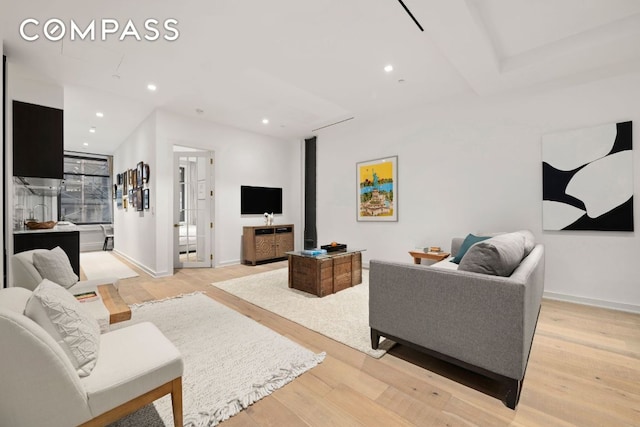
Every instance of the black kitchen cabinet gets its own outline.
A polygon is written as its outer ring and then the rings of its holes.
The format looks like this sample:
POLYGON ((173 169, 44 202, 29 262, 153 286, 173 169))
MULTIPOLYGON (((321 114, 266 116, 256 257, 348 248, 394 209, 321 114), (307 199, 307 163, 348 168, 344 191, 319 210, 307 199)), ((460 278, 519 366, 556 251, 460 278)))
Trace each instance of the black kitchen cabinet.
POLYGON ((13 175, 23 177, 33 177, 63 179, 63 110, 54 108, 37 105, 13 100, 13 175))
POLYGON ((34 249, 52 249, 59 246, 63 249, 68 256, 74 272, 79 276, 80 274, 80 246, 79 231, 68 231, 64 232, 36 232, 14 233, 14 253, 22 252, 34 249))

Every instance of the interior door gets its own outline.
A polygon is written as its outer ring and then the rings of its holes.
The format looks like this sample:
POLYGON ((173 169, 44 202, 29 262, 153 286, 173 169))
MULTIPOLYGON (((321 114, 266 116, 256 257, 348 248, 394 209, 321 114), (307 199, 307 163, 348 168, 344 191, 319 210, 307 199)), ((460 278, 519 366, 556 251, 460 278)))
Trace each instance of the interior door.
POLYGON ((174 168, 175 172, 174 189, 174 268, 180 268, 211 267, 213 263, 213 217, 212 212, 213 196, 211 175, 213 161, 212 153, 201 151, 191 151, 187 152, 174 152, 174 168))

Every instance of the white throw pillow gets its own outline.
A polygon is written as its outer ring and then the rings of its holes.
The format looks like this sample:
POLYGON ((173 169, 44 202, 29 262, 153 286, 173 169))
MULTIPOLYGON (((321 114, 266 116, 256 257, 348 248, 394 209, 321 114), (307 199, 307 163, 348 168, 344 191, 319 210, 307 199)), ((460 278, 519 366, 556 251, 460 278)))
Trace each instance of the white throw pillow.
POLYGON ((26 305, 25 314, 37 323, 57 341, 65 352, 81 378, 87 376, 95 366, 99 352, 100 334, 100 328, 96 319, 91 316, 81 305, 72 294, 65 289, 45 278, 33 292, 26 305))
POLYGON ((33 263, 36 268, 42 277, 62 286, 68 288, 78 282, 79 278, 74 272, 67 254, 59 246, 49 251, 39 251, 33 253, 33 263))

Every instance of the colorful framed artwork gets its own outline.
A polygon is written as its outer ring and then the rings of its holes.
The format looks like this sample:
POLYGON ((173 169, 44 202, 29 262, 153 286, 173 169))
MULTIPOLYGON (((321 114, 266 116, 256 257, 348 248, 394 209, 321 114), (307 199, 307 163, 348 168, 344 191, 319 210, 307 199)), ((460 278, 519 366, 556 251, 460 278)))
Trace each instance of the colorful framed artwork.
POLYGON ((397 176, 398 160, 398 156, 392 156, 388 157, 356 163, 357 191, 357 221, 398 221, 398 181, 397 176))

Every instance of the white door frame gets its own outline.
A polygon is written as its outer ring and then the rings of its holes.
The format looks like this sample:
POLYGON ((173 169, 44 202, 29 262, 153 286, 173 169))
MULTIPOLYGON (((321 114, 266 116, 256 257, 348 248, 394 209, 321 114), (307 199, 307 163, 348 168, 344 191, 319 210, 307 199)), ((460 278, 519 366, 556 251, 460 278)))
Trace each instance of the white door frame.
POLYGON ((205 268, 213 266, 214 232, 213 222, 214 218, 213 177, 213 152, 195 151, 174 151, 174 171, 173 246, 174 268, 205 268), (186 224, 180 222, 180 172, 181 158, 204 158, 205 169, 204 174, 198 174, 197 182, 188 182, 196 203, 203 205, 196 208, 188 207, 189 210, 197 213, 195 230, 186 224), (189 233, 194 232, 196 250, 194 259, 180 259, 180 230, 187 232, 186 241, 187 245, 190 245, 189 233))

